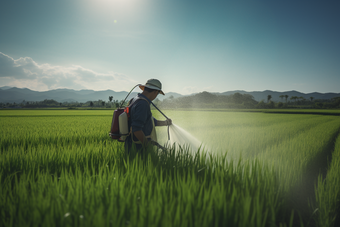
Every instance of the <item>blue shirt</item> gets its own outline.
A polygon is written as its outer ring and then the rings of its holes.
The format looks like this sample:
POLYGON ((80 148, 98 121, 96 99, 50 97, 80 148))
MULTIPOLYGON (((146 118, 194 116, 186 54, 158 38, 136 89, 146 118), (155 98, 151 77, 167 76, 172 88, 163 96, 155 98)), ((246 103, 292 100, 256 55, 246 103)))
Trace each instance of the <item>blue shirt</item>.
MULTIPOLYGON (((150 108, 151 100, 142 94, 139 93, 138 96, 135 97, 133 101, 135 101, 130 109, 129 128, 132 127, 132 133, 142 130, 145 135, 145 136, 149 136, 152 132, 153 126, 152 120, 154 120, 156 126, 157 124, 157 120, 152 117, 152 114, 150 108), (139 97, 140 97, 145 99, 141 99, 135 100, 139 97), (147 101, 143 100, 146 99, 147 101)), ((136 140, 135 136, 133 140, 136 140)))

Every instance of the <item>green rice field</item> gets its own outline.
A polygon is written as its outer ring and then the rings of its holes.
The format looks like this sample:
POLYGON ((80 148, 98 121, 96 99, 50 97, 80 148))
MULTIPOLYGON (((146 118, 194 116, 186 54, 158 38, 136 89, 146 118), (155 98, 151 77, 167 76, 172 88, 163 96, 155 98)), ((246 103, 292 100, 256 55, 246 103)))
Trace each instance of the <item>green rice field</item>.
MULTIPOLYGON (((169 147, 167 152, 147 149, 143 157, 133 152, 129 155, 125 153, 123 144, 109 138, 108 134, 111 124, 113 110, 0 110, 0 226, 267 226, 339 226, 340 196, 340 120, 339 111, 316 114, 273 113, 225 111, 198 111, 168 110, 163 112, 176 124, 190 133, 202 142, 201 150, 193 153, 184 147, 179 150, 169 147)), ((167 143, 167 128, 163 127, 156 130, 161 144, 167 143)), ((164 120, 159 113, 153 112, 156 118, 164 120)))

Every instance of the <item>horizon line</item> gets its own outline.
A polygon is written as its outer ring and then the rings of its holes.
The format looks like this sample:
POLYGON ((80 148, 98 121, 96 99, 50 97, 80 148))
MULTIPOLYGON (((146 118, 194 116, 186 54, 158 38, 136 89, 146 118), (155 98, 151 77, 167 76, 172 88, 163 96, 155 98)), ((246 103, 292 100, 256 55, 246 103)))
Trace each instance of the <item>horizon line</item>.
MULTIPOLYGON (((222 94, 220 93, 235 92, 249 92, 247 93, 256 92, 275 92, 279 93, 290 92, 296 92, 304 94, 310 94, 314 93, 327 94, 331 93, 340 94, 340 92, 319 92, 317 91, 305 93, 300 91, 295 90, 283 91, 279 91, 269 90, 267 89, 262 91, 258 90, 249 91, 243 90, 232 90, 220 92, 216 92, 204 91, 187 94, 188 96, 204 92, 212 93, 217 93, 222 94)), ((0 88, 2 90, 8 90, 13 88, 22 89, 26 89, 37 92, 45 92, 57 90, 63 90, 82 91, 92 91, 97 92, 104 91, 123 92, 130 92, 128 91, 117 91, 109 89, 103 90, 82 89, 79 90, 70 88, 57 88, 43 91, 39 91, 35 90, 25 87, 20 87, 3 86, 1 87, 0 88), (6 88, 7 89, 2 89, 2 88, 6 88)), ((171 92, 165 92, 165 94, 168 93, 175 93, 185 96, 187 96, 180 93, 176 92, 169 91, 171 92)))

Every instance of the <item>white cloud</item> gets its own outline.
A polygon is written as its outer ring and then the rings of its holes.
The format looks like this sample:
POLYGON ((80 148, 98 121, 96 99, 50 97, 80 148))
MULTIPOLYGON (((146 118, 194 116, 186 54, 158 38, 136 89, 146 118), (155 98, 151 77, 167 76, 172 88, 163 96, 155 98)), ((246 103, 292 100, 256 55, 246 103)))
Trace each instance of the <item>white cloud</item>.
POLYGON ((22 57, 16 60, 9 56, 0 52, 0 78, 1 86, 7 86, 24 87, 40 91, 59 88, 82 89, 103 90, 110 89, 118 91, 127 90, 137 82, 123 74, 114 72, 100 73, 91 70, 78 65, 68 66, 70 67, 60 66, 56 66, 49 64, 39 64, 29 57, 22 57))

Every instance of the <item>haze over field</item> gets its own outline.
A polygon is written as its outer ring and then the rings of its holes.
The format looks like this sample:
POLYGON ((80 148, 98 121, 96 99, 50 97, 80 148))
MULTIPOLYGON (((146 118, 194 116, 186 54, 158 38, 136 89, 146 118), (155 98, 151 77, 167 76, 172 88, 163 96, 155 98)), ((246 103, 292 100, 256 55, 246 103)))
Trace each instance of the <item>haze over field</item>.
POLYGON ((68 1, 18 0, 16 1, 1 1, 0 6, 0 86, 23 87, 39 91, 44 91, 61 88, 76 89, 128 91, 137 83, 143 83, 150 78, 157 78, 162 81, 165 92, 176 92, 183 95, 204 91, 213 92, 221 92, 238 90, 251 91, 273 90, 282 92, 294 90, 305 93, 316 92, 324 93, 331 92, 339 93, 340 73, 340 29, 340 4, 336 1, 319 2, 313 1, 202 1, 110 0, 80 0, 68 1))

